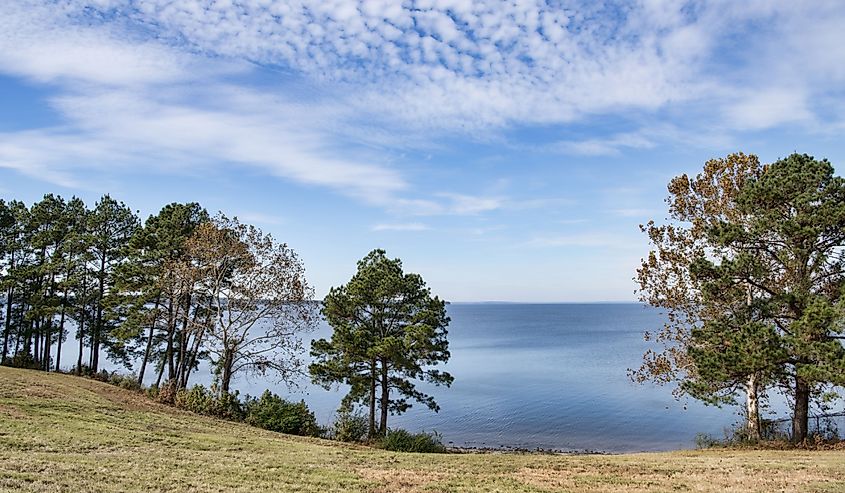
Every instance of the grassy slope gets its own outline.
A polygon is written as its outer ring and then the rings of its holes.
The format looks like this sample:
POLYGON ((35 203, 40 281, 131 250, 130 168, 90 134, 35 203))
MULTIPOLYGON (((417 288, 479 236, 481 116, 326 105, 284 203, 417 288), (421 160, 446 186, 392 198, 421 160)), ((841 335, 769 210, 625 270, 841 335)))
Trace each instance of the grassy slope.
POLYGON ((392 453, 325 441, 285 436, 245 426, 184 413, 151 402, 138 395, 98 382, 69 376, 0 368, 0 491, 492 491, 700 491, 704 492, 789 491, 845 491, 845 452, 716 451, 606 456, 566 456, 499 454, 416 455, 392 453))

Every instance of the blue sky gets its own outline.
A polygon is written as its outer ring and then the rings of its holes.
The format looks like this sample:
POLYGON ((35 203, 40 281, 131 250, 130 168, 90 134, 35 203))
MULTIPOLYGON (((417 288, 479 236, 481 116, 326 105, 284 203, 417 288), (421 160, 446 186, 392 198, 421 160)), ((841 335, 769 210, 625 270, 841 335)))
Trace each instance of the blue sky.
POLYGON ((845 160, 845 5, 841 2, 717 1, 563 2, 435 1, 110 0, 0 1, 0 194, 31 202, 47 192, 80 196, 91 204, 106 191, 147 216, 172 201, 196 201, 262 227, 300 252, 318 296, 352 276, 356 260, 378 246, 403 259, 407 270, 420 272, 435 292, 451 301, 633 301, 633 272, 648 246, 636 225, 665 215, 665 185, 674 174, 697 172, 707 159, 740 150, 771 161, 795 151, 829 158, 840 171, 845 160))

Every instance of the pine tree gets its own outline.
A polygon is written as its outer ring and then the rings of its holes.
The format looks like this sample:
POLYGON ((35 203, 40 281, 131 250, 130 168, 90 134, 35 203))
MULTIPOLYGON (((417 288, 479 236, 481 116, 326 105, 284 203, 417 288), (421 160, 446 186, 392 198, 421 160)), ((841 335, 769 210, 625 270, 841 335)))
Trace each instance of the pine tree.
POLYGON ((720 234, 727 245, 741 245, 757 259, 758 271, 749 281, 758 291, 765 293, 771 317, 786 353, 783 363, 790 379, 794 405, 792 436, 799 443, 807 437, 809 404, 812 393, 822 385, 845 385, 845 350, 841 342, 843 338, 843 292, 845 281, 845 179, 835 176, 833 166, 826 160, 817 160, 805 154, 793 154, 768 166, 764 173, 744 187, 738 200, 741 210, 753 218, 747 225, 725 225, 720 234))
POLYGON ((331 289, 324 301, 323 314, 333 329, 332 339, 312 341, 311 355, 317 359, 309 368, 313 381, 328 388, 335 383, 347 383, 351 389, 343 401, 347 407, 355 402, 367 402, 369 409, 369 438, 387 433, 388 414, 401 414, 411 407, 410 399, 419 402, 436 412, 440 409, 433 397, 420 392, 413 381, 420 380, 437 385, 451 385, 453 378, 449 373, 436 370, 435 366, 449 360, 447 328, 449 322, 444 301, 431 294, 420 275, 403 272, 400 259, 388 259, 384 250, 374 250, 358 263, 358 271, 346 285, 331 289), (380 406, 380 421, 376 431, 376 408, 380 406))
POLYGON ((99 367, 99 358, 101 347, 105 347, 111 356, 119 360, 125 360, 127 355, 121 341, 112 337, 111 331, 117 321, 117 312, 106 297, 111 294, 115 279, 115 268, 126 260, 128 242, 139 226, 139 220, 132 211, 122 203, 116 201, 108 195, 104 195, 96 204, 90 216, 91 251, 94 263, 93 276, 95 280, 94 292, 94 317, 90 325, 92 341, 91 346, 90 370, 96 374, 99 367))
POLYGON ((179 387, 186 387, 189 374, 195 363, 202 337, 196 338, 191 346, 187 329, 192 309, 196 313, 198 300, 193 296, 194 286, 190 283, 179 283, 178 271, 186 261, 186 243, 198 225, 209 220, 207 212, 197 203, 179 204, 167 204, 158 214, 149 217, 142 228, 138 229, 128 243, 128 261, 119 266, 116 278, 116 286, 124 311, 124 322, 118 335, 123 340, 132 341, 140 347, 141 363, 138 374, 139 383, 143 382, 148 363, 156 356, 160 356, 163 370, 165 363, 174 370, 167 378, 179 381, 179 387), (157 331, 164 333, 167 349, 163 355, 158 355, 157 346, 157 331), (181 328, 173 311, 181 313, 182 323, 181 328))

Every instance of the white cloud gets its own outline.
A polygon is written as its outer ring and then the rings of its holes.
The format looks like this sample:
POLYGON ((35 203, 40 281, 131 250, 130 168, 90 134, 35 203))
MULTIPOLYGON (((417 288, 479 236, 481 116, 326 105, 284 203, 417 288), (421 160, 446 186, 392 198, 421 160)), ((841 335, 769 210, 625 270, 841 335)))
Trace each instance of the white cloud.
POLYGON ((447 206, 447 211, 452 214, 463 215, 474 215, 499 209, 505 204, 504 198, 498 197, 474 196, 465 194, 451 193, 440 193, 439 196, 445 198, 449 203, 447 206))
POLYGON ((809 109, 807 98, 800 88, 781 88, 775 87, 743 95, 735 104, 727 109, 727 115, 737 127, 748 129, 762 129, 787 123, 812 121, 813 116, 809 109))
POLYGON ((639 133, 625 133, 606 138, 593 138, 581 140, 560 141, 550 146, 551 150, 568 154, 591 156, 607 156, 620 154, 623 149, 647 149, 655 147, 656 144, 650 139, 639 133))
MULTIPOLYGON (((653 112, 666 107, 693 104, 684 117, 721 122, 742 129, 764 128, 788 121, 810 122, 802 116, 784 118, 795 105, 772 110, 752 120, 736 106, 777 79, 811 100, 840 87, 845 80, 845 53, 840 30, 845 14, 840 1, 817 2, 811 8, 796 2, 668 1, 551 3, 541 0, 507 3, 491 0, 461 1, 419 1, 412 4, 379 0, 257 2, 208 2, 204 0, 122 0, 91 2, 65 0, 66 11, 81 16, 84 7, 138 26, 188 49, 236 60, 248 60, 285 67, 314 81, 338 84, 351 95, 347 101, 365 121, 431 132, 460 130, 478 135, 491 129, 518 124, 552 124, 579 121, 591 115, 633 110, 653 112), (733 61, 727 67, 722 60, 728 52, 733 61), (707 100, 707 107, 694 106, 707 100)), ((633 135, 622 135, 613 138, 561 143, 567 152, 603 156, 650 143, 617 141, 633 135)), ((152 62, 170 57, 151 57, 152 62)))
POLYGON ((407 185, 397 171, 346 152, 343 156, 334 148, 335 136, 331 134, 345 110, 333 102, 312 101, 305 107, 287 98, 222 83, 220 76, 232 74, 232 63, 183 53, 175 48, 153 42, 135 42, 119 37, 109 25, 77 25, 60 8, 57 13, 30 3, 26 9, 16 9, 4 3, 0 11, 0 71, 40 80, 62 82, 62 94, 51 100, 66 122, 62 125, 33 131, 0 133, 0 167, 11 168, 65 186, 78 186, 73 174, 80 169, 104 169, 121 166, 172 167, 207 167, 223 162, 232 165, 256 167, 274 175, 308 185, 324 186, 375 203, 383 203, 407 185))
POLYGON ((271 214, 252 211, 247 211, 236 215, 242 222, 264 225, 269 225, 273 226, 282 224, 286 221, 281 217, 271 214))
MULTIPOLYGON (((656 108, 672 100, 685 98, 697 84, 689 77, 688 62, 708 48, 700 30, 692 29, 676 5, 667 5, 662 9, 676 13, 670 19, 654 20, 648 9, 606 7, 587 4, 556 7, 539 0, 504 4, 498 1, 397 3, 365 1, 223 2, 151 0, 105 2, 98 7, 105 17, 127 18, 175 43, 185 43, 190 49, 226 57, 285 66, 310 77, 351 85, 359 111, 370 113, 373 107, 389 109, 381 118, 423 128, 476 128, 520 122, 549 123, 570 121, 586 113, 607 111, 618 106, 656 108), (639 32, 632 36, 628 31, 635 26, 639 32)), ((133 70, 161 72, 152 62, 171 58, 150 56, 132 65, 133 70)), ((87 2, 67 0, 67 11, 80 15, 87 2)), ((123 58, 116 52, 104 52, 104 59, 123 58)), ((71 52, 70 64, 78 57, 71 52)))
POLYGON ((427 225, 415 222, 413 223, 387 223, 377 224, 371 227, 371 231, 425 231, 430 229, 427 225))
MULTIPOLYGON (((544 248, 565 247, 602 248, 632 248, 630 240, 602 232, 586 232, 584 233, 542 236, 536 237, 524 243, 523 246, 530 247, 544 248)), ((634 248, 640 247, 637 244, 634 248)))
POLYGON ((67 81, 121 86, 132 85, 170 83, 217 75, 242 71, 246 68, 244 64, 232 62, 214 64, 213 68, 193 56, 121 31, 118 26, 103 25, 94 28, 69 22, 67 16, 76 10, 72 4, 60 3, 47 6, 27 1, 0 3, 0 70, 43 82, 67 81))
POLYGON ((639 128, 602 137, 562 140, 551 146, 559 152, 583 155, 611 155, 677 140, 678 145, 721 146, 736 129, 753 130, 793 123, 811 126, 817 121, 817 102, 840 89, 845 81, 845 50, 840 28, 845 17, 841 2, 820 2, 811 9, 794 2, 586 2, 426 0, 408 4, 385 0, 208 2, 204 0, 63 0, 59 2, 22 0, 0 3, 0 71, 61 88, 53 102, 66 121, 63 125, 34 132, 0 134, 0 165, 73 186, 75 169, 159 162, 198 167, 221 161, 234 166, 247 166, 303 184, 326 187, 408 215, 474 215, 521 206, 515 200, 496 194, 415 193, 400 169, 389 161, 392 150, 429 145, 454 132, 480 137, 519 125, 554 125, 588 121, 593 115, 612 115, 639 128), (283 81, 273 88, 249 89, 242 85, 252 62, 283 68, 283 81), (672 118, 680 125, 654 123, 672 118))

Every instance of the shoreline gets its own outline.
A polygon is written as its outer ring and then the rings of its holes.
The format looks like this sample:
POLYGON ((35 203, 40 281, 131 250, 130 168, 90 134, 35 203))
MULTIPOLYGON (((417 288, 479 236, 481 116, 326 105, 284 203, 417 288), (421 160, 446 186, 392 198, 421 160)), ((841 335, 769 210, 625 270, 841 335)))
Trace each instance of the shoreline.
POLYGON ((600 456, 623 455, 633 453, 647 453, 645 452, 634 452, 616 453, 612 452, 586 449, 581 450, 571 449, 555 449, 511 447, 487 447, 455 446, 447 445, 446 448, 447 453, 454 454, 502 454, 525 455, 548 455, 571 456, 587 456, 591 455, 600 456))

